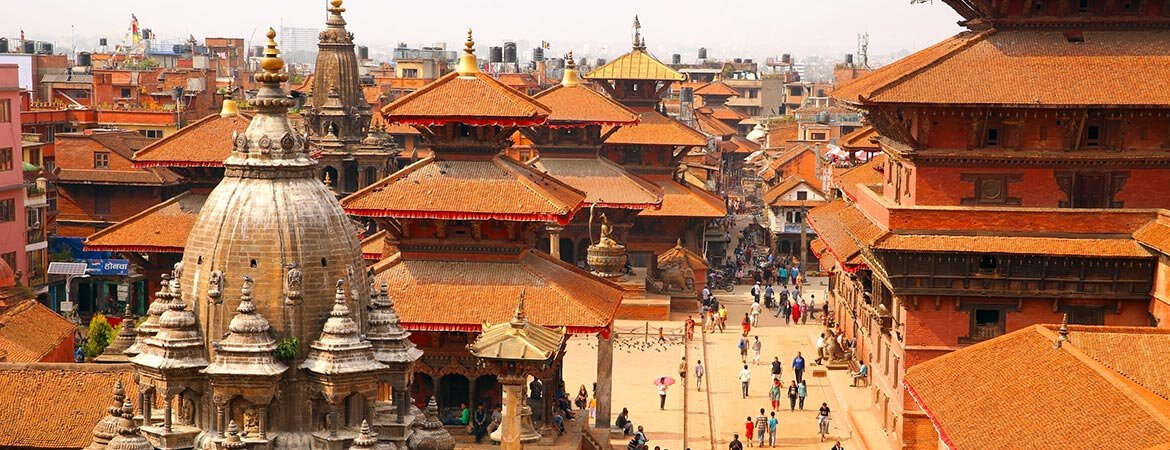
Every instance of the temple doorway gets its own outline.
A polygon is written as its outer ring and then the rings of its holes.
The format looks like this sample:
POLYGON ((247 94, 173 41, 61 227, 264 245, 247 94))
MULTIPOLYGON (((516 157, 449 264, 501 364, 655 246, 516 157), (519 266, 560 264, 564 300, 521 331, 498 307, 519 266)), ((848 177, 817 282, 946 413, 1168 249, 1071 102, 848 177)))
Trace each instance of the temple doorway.
POLYGON ((574 244, 572 240, 568 238, 560 238, 560 254, 556 255, 563 261, 571 263, 575 263, 576 259, 574 258, 575 252, 574 244))

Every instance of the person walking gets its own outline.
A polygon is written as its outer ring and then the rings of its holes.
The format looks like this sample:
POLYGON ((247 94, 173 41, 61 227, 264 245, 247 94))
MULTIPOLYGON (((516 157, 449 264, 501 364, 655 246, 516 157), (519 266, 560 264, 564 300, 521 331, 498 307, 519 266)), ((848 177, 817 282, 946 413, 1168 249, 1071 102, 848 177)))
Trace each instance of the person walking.
POLYGON ((688 369, 685 355, 683 356, 678 368, 680 379, 680 381, 685 381, 686 376, 688 369))
POLYGON ((805 360, 799 351, 797 355, 793 360, 792 367, 794 371, 796 381, 799 382, 803 380, 803 374, 805 367, 805 360))
POLYGON ((816 343, 817 358, 814 361, 814 365, 820 365, 825 358, 826 345, 825 334, 821 333, 816 343))
POLYGON ((780 362, 778 357, 774 357, 774 359, 771 365, 771 372, 773 381, 778 381, 781 379, 782 369, 782 363, 780 362))
POLYGON ((835 445, 829 450, 844 450, 844 448, 841 443, 840 441, 836 441, 835 445))
MULTIPOLYGON (((830 309, 828 300, 826 300, 822 305, 823 319, 827 321, 828 316, 829 318, 830 309)), ((815 298, 815 295, 810 295, 810 298, 815 298)))
POLYGON ((764 296, 764 307, 770 308, 774 307, 775 291, 770 283, 769 283, 765 289, 764 296))
POLYGON ((750 324, 754 327, 758 326, 758 318, 761 311, 761 304, 758 302, 753 302, 750 307, 750 324))
POLYGON ((705 368, 703 365, 701 360, 699 360, 696 365, 694 369, 696 381, 697 390, 701 392, 702 384, 702 378, 705 373, 705 368))
MULTIPOLYGON (((658 392, 660 399, 660 411, 665 409, 664 408, 667 395, 667 387, 666 383, 660 382, 658 385, 658 392)), ((663 379, 659 381, 664 381, 663 379)))
POLYGON ((751 416, 748 416, 745 423, 746 437, 747 442, 749 447, 754 447, 755 423, 751 416))
POLYGON ((733 434, 733 440, 729 444, 729 450, 743 450, 743 445, 739 438, 739 434, 733 434))
POLYGON ((739 342, 738 347, 740 351, 741 357, 741 362, 746 363, 747 356, 749 347, 750 347, 750 342, 746 336, 742 336, 739 342))
POLYGON ((802 304, 801 310, 802 314, 801 321, 802 324, 806 324, 809 319, 812 315, 812 310, 810 304, 805 300, 802 304))
POLYGON ((778 278, 782 286, 786 289, 788 284, 788 271, 786 267, 781 267, 779 270, 779 274, 778 278))
POLYGON ((758 366, 761 355, 762 343, 757 335, 755 336, 752 344, 753 356, 753 363, 758 366))
POLYGON ((799 325, 801 317, 801 308, 800 301, 799 300, 792 302, 792 322, 799 325))
POLYGON ((760 297, 762 290, 759 279, 757 279, 755 283, 751 289, 750 292, 755 302, 760 302, 760 297))
POLYGON ((797 385, 795 381, 792 381, 788 388, 787 393, 788 397, 790 401, 790 413, 795 411, 797 399, 799 394, 797 385))
POLYGON ((790 324, 790 321, 792 313, 792 300, 786 300, 782 302, 782 308, 784 311, 783 313, 786 324, 790 324))
POLYGON ((694 336, 695 322, 689 314, 685 322, 686 338, 687 341, 690 342, 694 340, 694 336))
POLYGON ((760 414, 757 416, 755 424, 759 446, 760 447, 764 446, 765 439, 768 426, 768 421, 764 408, 760 408, 760 414))
POLYGON ((783 394, 781 387, 781 381, 775 380, 773 383, 773 385, 769 391, 769 396, 771 403, 772 410, 775 411, 779 409, 780 402, 782 398, 783 394))
POLYGON ((810 295, 807 304, 806 310, 807 314, 811 320, 816 320, 815 314, 816 310, 815 295, 810 295))
POLYGON ((747 398, 749 391, 749 385, 751 378, 751 374, 749 368, 745 363, 742 370, 739 375, 739 379, 741 382, 742 394, 742 398, 747 398))
POLYGON ((747 336, 750 332, 751 328, 751 319, 748 313, 745 313, 743 319, 741 323, 743 336, 747 336))
POLYGON ((768 420, 768 438, 770 447, 775 447, 777 427, 778 425, 778 421, 775 414, 775 411, 772 411, 768 420))
POLYGON ((798 406, 800 410, 804 411, 804 406, 805 400, 807 396, 807 387, 806 380, 802 380, 797 384, 798 392, 798 406))
POLYGON ((721 304, 719 306, 719 319, 718 323, 720 331, 720 333, 724 332, 726 325, 728 315, 726 310, 725 305, 721 304))

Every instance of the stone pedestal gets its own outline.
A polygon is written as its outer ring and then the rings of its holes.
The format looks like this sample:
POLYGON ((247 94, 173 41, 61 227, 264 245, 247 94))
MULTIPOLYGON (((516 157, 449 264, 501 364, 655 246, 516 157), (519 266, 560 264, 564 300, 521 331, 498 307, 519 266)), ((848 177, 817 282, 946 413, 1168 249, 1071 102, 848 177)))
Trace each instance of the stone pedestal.
POLYGON ((141 432, 154 447, 160 450, 182 450, 194 448, 195 438, 203 431, 198 428, 192 426, 182 425, 172 425, 170 430, 166 430, 164 426, 148 426, 141 427, 141 432))
POLYGON ((624 276, 626 261, 627 263, 627 252, 625 246, 620 245, 612 247, 602 247, 595 244, 589 246, 587 252, 587 261, 592 273, 598 276, 612 280, 619 280, 624 276))
POLYGON ((503 394, 502 417, 500 426, 497 432, 501 433, 499 438, 502 450, 519 450, 523 447, 520 438, 521 414, 523 395, 522 393, 523 389, 522 385, 518 383, 511 383, 502 385, 503 394))
POLYGON ((347 429, 340 429, 335 436, 332 432, 326 431, 313 432, 313 448, 327 450, 346 450, 352 445, 352 441, 359 435, 347 429))

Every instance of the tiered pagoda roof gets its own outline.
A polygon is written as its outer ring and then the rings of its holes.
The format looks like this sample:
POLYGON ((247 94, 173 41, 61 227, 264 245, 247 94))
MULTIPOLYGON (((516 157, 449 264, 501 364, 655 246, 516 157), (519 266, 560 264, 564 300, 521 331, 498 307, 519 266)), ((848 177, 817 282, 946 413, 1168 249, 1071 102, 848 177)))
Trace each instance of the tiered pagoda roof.
POLYGON ((703 85, 694 90, 695 95, 711 97, 729 97, 738 96, 741 94, 736 90, 729 86, 721 80, 717 80, 703 85))
POLYGON ((372 266, 377 281, 389 284, 391 295, 400 300, 395 304, 403 325, 407 330, 478 332, 483 323, 505 321, 511 317, 511 304, 522 292, 526 292, 528 317, 533 323, 548 326, 567 326, 570 333, 594 333, 607 330, 623 296, 622 288, 540 251, 526 248, 518 257, 479 258, 460 260, 435 259, 422 256, 408 258, 399 253, 372 266), (460 301, 434 301, 430 299, 464 299, 460 301))
POLYGON ((177 132, 152 143, 134 152, 132 159, 134 166, 139 168, 154 167, 223 167, 223 162, 230 154, 235 141, 234 136, 245 132, 253 116, 249 113, 239 113, 225 116, 217 112, 184 127, 177 132))
POLYGON ((935 105, 1045 107, 1143 107, 1170 105, 1170 90, 1150 81, 1170 78, 1170 34, 1163 30, 1092 30, 1069 34, 1058 30, 1014 29, 966 31, 841 86, 832 95, 850 104, 930 104, 935 105), (1116 73, 1122 67, 1126 76, 1100 76, 1105 73, 1116 73))
POLYGON ((644 38, 641 37, 640 30, 641 26, 639 19, 635 16, 634 26, 635 34, 631 51, 590 72, 584 77, 591 80, 653 80, 671 82, 681 82, 686 80, 686 76, 663 63, 647 51, 644 38))
POLYGON ((640 212, 638 217, 675 217, 698 218, 722 218, 726 216, 726 205, 724 201, 704 189, 680 183, 672 178, 670 174, 645 174, 644 178, 662 189, 662 206, 658 209, 647 209, 640 212))
POLYGON ((143 253, 182 253, 191 230, 207 198, 207 193, 188 191, 156 205, 111 226, 98 231, 86 239, 85 246, 88 251, 134 252, 143 253))
POLYGON ((617 145, 674 146, 702 146, 707 144, 707 138, 703 134, 672 118, 668 117, 649 107, 631 108, 639 114, 639 124, 624 126, 611 134, 606 140, 606 144, 617 145))
POLYGON ((547 126, 556 127, 562 126, 571 127, 581 127, 592 124, 616 126, 627 126, 636 124, 640 119, 637 113, 611 98, 584 84, 579 80, 575 62, 571 51, 566 60, 565 72, 561 83, 534 96, 534 98, 550 109, 547 126))
POLYGON ((94 442, 95 432, 101 432, 103 440, 113 439, 117 433, 117 417, 111 423, 107 419, 111 414, 111 387, 118 381, 123 387, 123 397, 116 408, 120 418, 120 407, 125 398, 137 398, 138 390, 133 367, 127 364, 69 364, 0 364, 0 379, 8 381, 0 384, 0 413, 6 419, 0 422, 0 448, 73 449, 85 448, 94 442), (94 426, 100 422, 101 430, 94 426))

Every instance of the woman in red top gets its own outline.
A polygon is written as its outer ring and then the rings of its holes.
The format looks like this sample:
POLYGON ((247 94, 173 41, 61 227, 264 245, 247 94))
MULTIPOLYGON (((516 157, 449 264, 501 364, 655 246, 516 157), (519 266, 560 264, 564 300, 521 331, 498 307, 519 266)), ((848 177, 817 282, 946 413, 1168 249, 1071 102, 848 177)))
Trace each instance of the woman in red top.
POLYGON ((749 315, 745 312, 744 318, 741 324, 743 328, 743 335, 748 336, 750 332, 751 328, 751 323, 749 315))
POLYGON ((799 302, 794 301, 792 304, 792 311, 793 323, 799 323, 800 318, 801 314, 801 308, 799 302))
MULTIPOLYGON (((745 426, 746 430, 746 436, 756 436, 753 434, 754 428, 754 422, 750 416, 747 419, 745 426)), ((748 447, 752 446, 753 439, 748 439, 748 447)))

